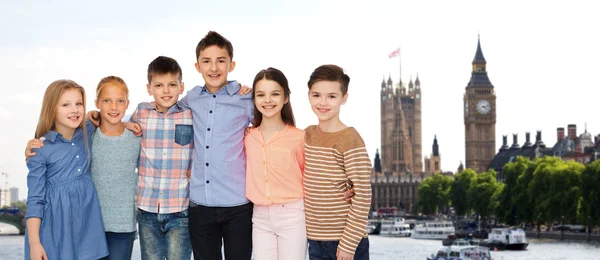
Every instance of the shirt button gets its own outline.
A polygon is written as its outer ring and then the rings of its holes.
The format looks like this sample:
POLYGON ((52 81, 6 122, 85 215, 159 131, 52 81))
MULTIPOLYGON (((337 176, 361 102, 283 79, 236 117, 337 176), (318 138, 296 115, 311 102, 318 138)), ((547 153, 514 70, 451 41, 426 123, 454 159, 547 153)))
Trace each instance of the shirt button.
POLYGON ((204 164, 207 166, 209 166, 209 163, 204 164))
POLYGON ((74 143, 71 143, 72 146, 74 146, 74 143))
POLYGON ((158 194, 162 195, 165 193, 161 192, 158 194))
POLYGON ((206 146, 206 149, 209 149, 209 146, 206 146))
POLYGON ((207 128, 207 131, 210 131, 211 129, 212 128, 207 128))
POLYGON ((214 112, 211 110, 208 112, 212 114, 214 112))
POLYGON ((208 180, 205 182, 208 184, 211 182, 208 180))
POLYGON ((79 155, 77 155, 76 158, 79 158, 79 155))
POLYGON ((213 98, 216 98, 216 95, 213 94, 213 98))
POLYGON ((82 171, 80 170, 82 169, 78 169, 78 172, 82 171))

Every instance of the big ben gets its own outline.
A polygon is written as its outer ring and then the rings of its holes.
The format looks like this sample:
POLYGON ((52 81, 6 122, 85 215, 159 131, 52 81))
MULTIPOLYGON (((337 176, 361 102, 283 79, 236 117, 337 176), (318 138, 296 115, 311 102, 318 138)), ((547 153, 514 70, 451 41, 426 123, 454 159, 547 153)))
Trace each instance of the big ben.
POLYGON ((486 171, 491 160, 495 154, 496 98, 494 88, 488 77, 486 67, 486 61, 483 55, 480 42, 478 38, 477 50, 472 65, 472 72, 470 80, 465 89, 464 100, 465 145, 466 168, 470 168, 479 173, 486 171))

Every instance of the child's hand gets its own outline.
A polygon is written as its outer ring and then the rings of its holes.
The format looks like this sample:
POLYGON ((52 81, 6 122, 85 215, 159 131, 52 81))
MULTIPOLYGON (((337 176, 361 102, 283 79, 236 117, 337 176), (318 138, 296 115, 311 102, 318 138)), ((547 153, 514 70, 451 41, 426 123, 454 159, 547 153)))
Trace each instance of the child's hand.
POLYGON ((344 251, 343 251, 338 247, 336 255, 337 259, 338 260, 353 260, 355 255, 347 253, 344 251))
POLYGON ((251 126, 247 127, 244 133, 244 137, 245 136, 250 133, 250 131, 254 128, 256 128, 254 126, 251 126))
POLYGON ((100 115, 99 111, 89 111, 86 116, 89 121, 97 127, 100 125, 101 118, 100 115))
POLYGON ((241 88, 240 87, 239 93, 240 95, 244 95, 248 94, 252 92, 252 88, 248 87, 250 86, 244 85, 242 87, 241 83, 237 83, 239 84, 241 88))
POLYGON ((134 136, 138 136, 138 137, 142 135, 142 130, 139 124, 135 123, 127 122, 122 122, 125 128, 131 131, 136 135, 134 136))
POLYGON ((344 193, 344 198, 346 202, 351 202, 353 197, 354 197, 355 193, 354 194, 354 190, 355 189, 351 188, 349 190, 344 193))
POLYGON ((36 244, 34 244, 30 245, 30 259, 33 260, 48 260, 48 258, 44 249, 40 242, 36 244))
POLYGON ((37 149, 42 147, 44 142, 38 139, 32 139, 28 141, 27 144, 25 152, 26 161, 27 160, 31 157, 36 155, 36 153, 31 150, 33 149, 37 149))

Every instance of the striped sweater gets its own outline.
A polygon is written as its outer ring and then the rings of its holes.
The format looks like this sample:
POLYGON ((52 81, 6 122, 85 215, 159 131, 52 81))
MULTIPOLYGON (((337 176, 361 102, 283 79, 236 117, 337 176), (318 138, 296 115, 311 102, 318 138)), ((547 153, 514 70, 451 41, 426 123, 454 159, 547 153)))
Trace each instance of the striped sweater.
POLYGON ((352 126, 340 131, 331 133, 322 131, 319 127, 314 125, 306 128, 304 189, 307 231, 308 239, 319 241, 339 241, 339 248, 347 253, 354 254, 356 248, 361 239, 367 236, 366 229, 367 221, 371 203, 371 187, 370 182, 371 164, 363 140, 359 134, 352 126), (346 202, 343 195, 349 189, 348 180, 353 182, 355 194, 351 202, 346 202))

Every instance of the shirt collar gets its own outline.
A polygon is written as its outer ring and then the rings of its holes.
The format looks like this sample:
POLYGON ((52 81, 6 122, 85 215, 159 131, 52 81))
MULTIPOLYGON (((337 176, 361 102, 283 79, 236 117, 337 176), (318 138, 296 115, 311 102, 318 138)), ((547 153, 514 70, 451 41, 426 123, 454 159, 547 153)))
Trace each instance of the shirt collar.
MULTIPOLYGON (((172 113, 181 112, 182 110, 181 105, 180 107, 179 102, 177 102, 167 110, 167 113, 172 113)), ((158 112, 159 112, 156 107, 156 102, 152 101, 153 102, 150 102, 147 108, 149 110, 155 110, 158 112)))
MULTIPOLYGON (((225 93, 224 91, 231 96, 238 92, 240 89, 240 87, 237 81, 233 80, 234 81, 228 81, 226 85, 214 94, 220 94, 225 93)), ((210 94, 206 88, 206 86, 205 84, 202 88, 201 94, 207 93, 205 94, 210 94)))
POLYGON ((70 141, 63 138, 61 134, 53 130, 51 130, 43 136, 44 140, 47 140, 53 143, 55 143, 57 138, 59 138, 64 141, 70 142, 75 139, 79 137, 83 134, 83 131, 81 127, 80 127, 76 129, 70 141))

